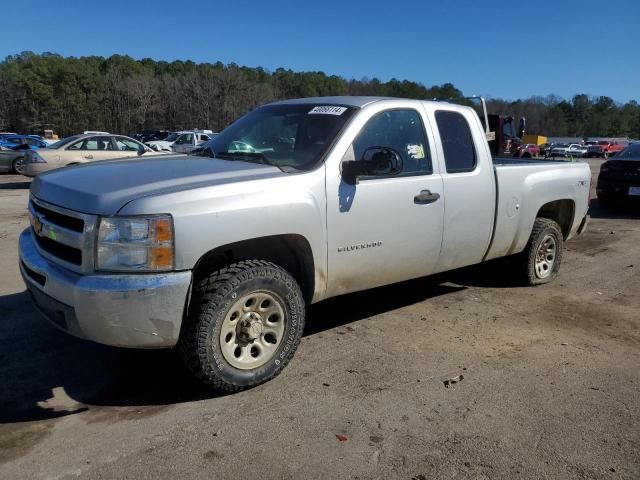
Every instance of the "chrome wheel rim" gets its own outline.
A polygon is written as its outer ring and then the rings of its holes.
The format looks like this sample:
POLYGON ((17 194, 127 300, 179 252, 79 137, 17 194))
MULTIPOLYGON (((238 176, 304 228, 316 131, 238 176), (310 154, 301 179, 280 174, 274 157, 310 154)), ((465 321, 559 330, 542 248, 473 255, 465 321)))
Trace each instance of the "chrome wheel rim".
POLYGON ((223 356, 230 365, 236 368, 246 370, 257 368, 263 365, 273 358, 283 338, 285 329, 285 313, 282 300, 275 294, 265 291, 256 291, 240 297, 228 311, 224 319, 220 332, 219 340, 223 356))
POLYGON ((22 174, 24 169, 24 158, 20 158, 15 161, 15 171, 20 174, 22 174))
POLYGON ((536 276, 541 279, 549 277, 552 273, 556 258, 557 252, 557 242, 554 236, 550 234, 545 235, 540 244, 536 253, 535 264, 535 268, 536 276))

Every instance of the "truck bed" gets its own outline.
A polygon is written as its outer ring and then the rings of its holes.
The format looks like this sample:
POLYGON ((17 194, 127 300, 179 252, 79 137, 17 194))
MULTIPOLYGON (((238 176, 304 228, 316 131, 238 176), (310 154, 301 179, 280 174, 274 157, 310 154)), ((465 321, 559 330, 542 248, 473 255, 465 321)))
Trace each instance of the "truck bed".
POLYGON ((525 246, 534 221, 541 206, 556 200, 565 200, 574 202, 573 210, 575 213, 568 237, 576 230, 588 207, 590 171, 589 166, 584 162, 571 162, 559 160, 525 159, 497 157, 493 159, 496 185, 496 209, 494 233, 490 248, 485 258, 489 259, 519 253, 525 246))
POLYGON ((530 165, 560 163, 569 163, 563 160, 549 160, 545 159, 525 158, 501 157, 493 157, 493 164, 497 166, 512 165, 530 165))

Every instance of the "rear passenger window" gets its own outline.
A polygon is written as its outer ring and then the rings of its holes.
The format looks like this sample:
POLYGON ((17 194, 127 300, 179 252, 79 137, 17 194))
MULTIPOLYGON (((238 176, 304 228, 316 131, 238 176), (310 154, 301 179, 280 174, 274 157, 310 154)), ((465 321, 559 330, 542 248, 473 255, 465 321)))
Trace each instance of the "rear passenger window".
POLYGON ((443 147, 447 173, 453 173, 470 172, 475 169, 477 161, 475 147, 469 125, 464 116, 457 112, 449 111, 436 111, 435 116, 443 147))

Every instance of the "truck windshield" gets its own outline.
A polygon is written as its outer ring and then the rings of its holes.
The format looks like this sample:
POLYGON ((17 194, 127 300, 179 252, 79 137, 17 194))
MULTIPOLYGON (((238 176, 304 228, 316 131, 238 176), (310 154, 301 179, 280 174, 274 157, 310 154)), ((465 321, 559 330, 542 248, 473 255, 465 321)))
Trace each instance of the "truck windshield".
POLYGON ((344 106, 312 104, 292 104, 290 105, 274 105, 261 107, 242 117, 208 142, 204 154, 224 159, 249 161, 279 167, 289 167, 298 170, 308 170, 313 168, 320 162, 338 134, 356 109, 344 106))

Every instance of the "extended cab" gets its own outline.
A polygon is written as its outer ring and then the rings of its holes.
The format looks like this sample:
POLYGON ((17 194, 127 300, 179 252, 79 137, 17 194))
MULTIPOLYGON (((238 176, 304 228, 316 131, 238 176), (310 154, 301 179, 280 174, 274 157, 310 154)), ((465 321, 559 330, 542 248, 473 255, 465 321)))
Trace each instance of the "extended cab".
POLYGON ((487 138, 494 138, 472 108, 447 103, 368 97, 325 97, 276 102, 251 111, 210 141, 199 156, 115 160, 74 167, 36 177, 32 185, 29 206, 31 225, 19 238, 20 270, 36 306, 54 325, 76 336, 111 345, 138 348, 177 347, 192 373, 206 385, 231 392, 263 382, 278 374, 291 359, 303 333, 306 305, 341 295, 513 255, 524 283, 535 285, 549 282, 557 275, 565 241, 582 232, 586 226, 591 173, 587 164, 492 158, 487 138))

